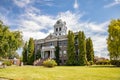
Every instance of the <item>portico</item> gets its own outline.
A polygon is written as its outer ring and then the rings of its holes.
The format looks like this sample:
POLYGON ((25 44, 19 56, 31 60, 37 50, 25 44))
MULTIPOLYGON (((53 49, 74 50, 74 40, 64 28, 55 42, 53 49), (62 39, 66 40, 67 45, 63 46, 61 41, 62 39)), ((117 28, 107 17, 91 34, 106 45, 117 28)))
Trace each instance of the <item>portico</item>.
POLYGON ((55 58, 55 53, 54 55, 55 47, 53 46, 49 46, 51 47, 42 47, 41 53, 41 57, 44 59, 50 58, 51 59, 55 58))

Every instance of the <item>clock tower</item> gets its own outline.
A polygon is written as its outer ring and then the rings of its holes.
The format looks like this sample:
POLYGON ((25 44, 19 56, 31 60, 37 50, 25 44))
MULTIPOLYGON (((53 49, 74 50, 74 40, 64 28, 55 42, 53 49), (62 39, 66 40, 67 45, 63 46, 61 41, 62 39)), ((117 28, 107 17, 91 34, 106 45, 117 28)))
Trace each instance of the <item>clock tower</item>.
POLYGON ((54 34, 55 36, 66 35, 67 33, 67 29, 65 20, 64 22, 60 19, 55 23, 54 28, 54 34))

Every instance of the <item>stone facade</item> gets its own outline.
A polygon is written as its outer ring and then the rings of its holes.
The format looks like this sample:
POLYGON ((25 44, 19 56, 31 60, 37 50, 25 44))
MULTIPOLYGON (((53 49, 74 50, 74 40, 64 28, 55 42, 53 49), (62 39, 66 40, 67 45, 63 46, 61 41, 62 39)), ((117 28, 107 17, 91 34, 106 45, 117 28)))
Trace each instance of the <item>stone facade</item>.
POLYGON ((59 43, 60 50, 60 54, 59 52, 60 56, 60 63, 63 64, 66 62, 67 56, 66 57, 67 53, 67 31, 66 22, 61 21, 63 20, 59 20, 55 23, 54 28, 54 33, 50 34, 44 39, 35 40, 35 55, 37 55, 37 51, 40 50, 41 55, 41 59, 45 59, 50 58, 51 59, 55 59, 55 48, 59 43))

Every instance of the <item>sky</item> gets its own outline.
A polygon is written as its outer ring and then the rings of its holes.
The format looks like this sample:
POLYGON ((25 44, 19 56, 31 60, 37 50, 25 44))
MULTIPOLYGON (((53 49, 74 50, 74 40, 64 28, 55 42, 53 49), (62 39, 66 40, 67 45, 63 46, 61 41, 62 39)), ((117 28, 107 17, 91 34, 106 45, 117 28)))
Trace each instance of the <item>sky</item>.
MULTIPOLYGON (((66 25, 69 30, 73 30, 75 32, 80 31, 84 31, 86 36, 86 38, 91 37, 92 41, 93 39, 93 44, 95 55, 96 56, 109 58, 108 53, 109 53, 107 49, 107 42, 106 40, 108 36, 108 31, 107 33, 109 23, 112 19, 116 19, 120 18, 120 0, 1 0, 0 3, 0 21, 1 19, 4 23, 5 24, 9 26, 12 31, 18 30, 22 31, 22 33, 24 41, 30 40, 28 39, 31 37, 33 37, 35 39, 40 39, 45 38, 48 34, 53 33, 53 27, 55 23, 58 19, 61 19, 66 22, 66 25)), ((20 55, 22 50, 20 48, 18 51, 18 52, 20 55)))

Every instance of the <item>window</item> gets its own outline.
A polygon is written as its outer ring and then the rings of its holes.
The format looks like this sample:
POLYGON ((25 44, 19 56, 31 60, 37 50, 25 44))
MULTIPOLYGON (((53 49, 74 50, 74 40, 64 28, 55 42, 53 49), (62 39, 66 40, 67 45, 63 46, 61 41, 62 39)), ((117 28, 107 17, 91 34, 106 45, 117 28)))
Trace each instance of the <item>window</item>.
POLYGON ((56 28, 56 33, 58 30, 58 28, 56 28))
POLYGON ((63 42, 63 46, 67 46, 67 41, 65 39, 63 42))
POLYGON ((61 31, 61 27, 60 26, 59 31, 61 31))
POLYGON ((63 61, 66 62, 66 60, 63 61))
POLYGON ((65 54, 66 54, 66 51, 62 52, 65 54))
POLYGON ((60 54, 62 54, 62 51, 60 51, 60 54))
POLYGON ((53 42, 50 42, 50 46, 54 45, 53 44, 53 42))
POLYGON ((60 47, 62 44, 60 40, 59 43, 60 47))

